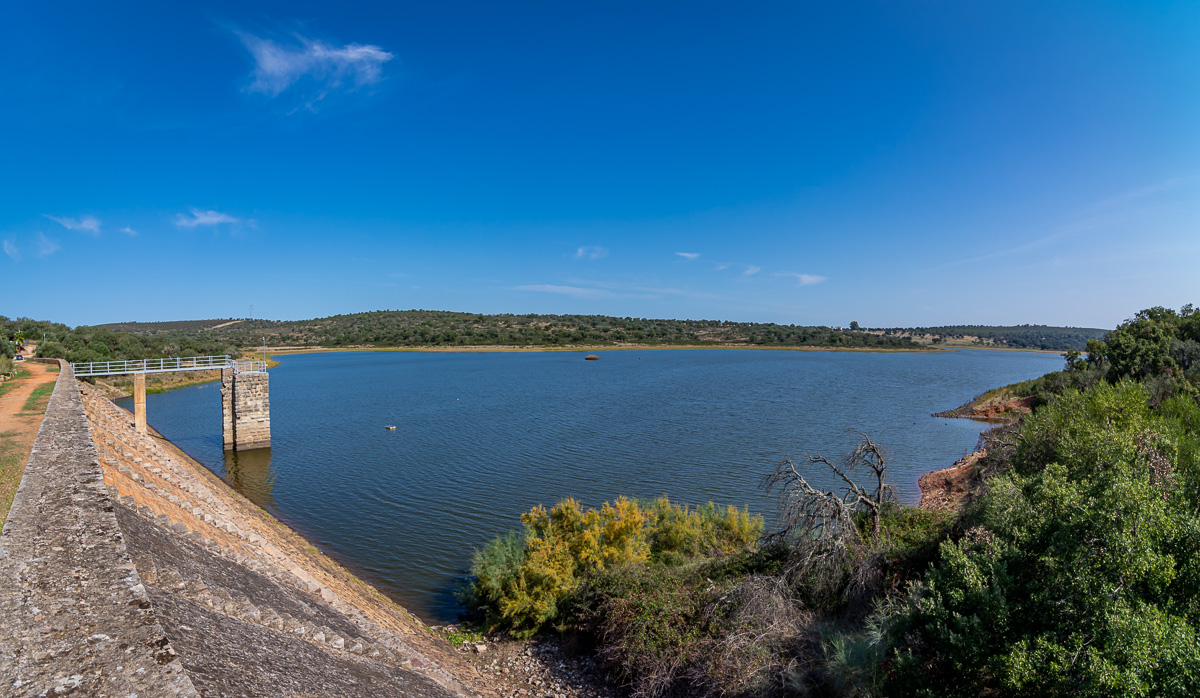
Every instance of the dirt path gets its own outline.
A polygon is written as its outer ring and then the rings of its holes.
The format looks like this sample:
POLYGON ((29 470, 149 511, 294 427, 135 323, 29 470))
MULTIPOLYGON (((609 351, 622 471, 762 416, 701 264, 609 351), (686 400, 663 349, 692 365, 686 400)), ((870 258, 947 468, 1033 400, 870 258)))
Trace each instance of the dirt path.
POLYGON ((52 386, 58 376, 57 366, 26 361, 18 365, 30 374, 2 384, 4 392, 0 396, 0 523, 6 518, 14 495, 22 477, 25 465, 43 418, 49 392, 44 388, 38 392, 37 399, 31 400, 35 391, 42 386, 52 386))

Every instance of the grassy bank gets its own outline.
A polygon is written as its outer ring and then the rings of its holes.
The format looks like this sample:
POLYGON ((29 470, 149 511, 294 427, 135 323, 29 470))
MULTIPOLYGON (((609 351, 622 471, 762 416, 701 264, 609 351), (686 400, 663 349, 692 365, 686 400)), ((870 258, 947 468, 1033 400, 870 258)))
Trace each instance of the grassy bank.
POLYGON ((38 364, 19 367, 14 378, 0 385, 0 521, 6 517, 13 498, 22 478, 30 451, 36 439, 47 404, 53 391, 57 374, 56 367, 38 364))

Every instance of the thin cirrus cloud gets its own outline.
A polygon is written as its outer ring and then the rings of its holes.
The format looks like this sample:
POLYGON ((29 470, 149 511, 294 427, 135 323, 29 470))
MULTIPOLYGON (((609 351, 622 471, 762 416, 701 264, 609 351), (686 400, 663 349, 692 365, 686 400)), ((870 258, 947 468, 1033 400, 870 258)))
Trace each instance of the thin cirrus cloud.
POLYGON ((578 248, 574 255, 574 259, 587 259, 594 260, 603 258, 608 256, 609 252, 606 248, 597 246, 584 246, 578 248))
POLYGON ((775 276, 795 278, 798 286, 806 286, 818 284, 828 279, 823 276, 791 272, 780 272, 775 276))
POLYGON ((761 267, 752 265, 748 265, 743 273, 744 276, 752 276, 762 271, 761 267))
POLYGON ((134 229, 129 226, 121 228, 121 232, 122 232, 130 236, 137 236, 138 232, 134 229))
POLYGON ((571 296, 578 298, 611 298, 617 295, 610 291, 605 289, 589 288, 574 286, 546 284, 528 284, 514 287, 514 290, 532 292, 548 293, 571 296))
POLYGON ((700 253, 690 252, 676 252, 675 254, 687 260, 691 261, 697 259, 702 255, 700 253))
POLYGON ((315 99, 320 99, 333 90, 352 90, 378 83, 382 78, 383 66, 395 56, 378 46, 350 43, 339 47, 295 33, 295 44, 286 44, 242 31, 235 31, 255 61, 251 83, 244 89, 276 97, 304 80, 309 80, 318 87, 315 99))
POLYGON ((60 249, 60 245, 56 242, 50 239, 41 232, 35 234, 34 243, 34 253, 39 257, 44 257, 54 253, 60 249))
POLYGON ((181 213, 176 215, 175 225, 182 228, 195 228, 199 226, 211 226, 228 223, 237 223, 240 219, 218 211, 212 210, 203 210, 192 208, 190 211, 191 217, 181 213))
POLYGON ((100 233, 101 225, 100 221, 94 216, 88 215, 78 219, 71 217, 59 217, 46 214, 46 218, 55 222, 70 230, 74 230, 84 232, 93 235, 97 235, 100 233))
MULTIPOLYGON (((32 246, 32 251, 34 255, 40 258, 48 256, 56 252, 60 249, 60 245, 56 242, 47 237, 44 233, 39 232, 34 235, 32 246)), ((23 256, 22 250, 18 245, 15 238, 9 238, 4 240, 0 244, 5 254, 15 261, 20 261, 23 256)))

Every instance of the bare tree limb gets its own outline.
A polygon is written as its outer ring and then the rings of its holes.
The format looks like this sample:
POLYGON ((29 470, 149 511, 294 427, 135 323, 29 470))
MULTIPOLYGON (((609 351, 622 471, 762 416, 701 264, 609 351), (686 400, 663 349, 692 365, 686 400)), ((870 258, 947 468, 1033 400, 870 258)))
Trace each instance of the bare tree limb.
POLYGON ((854 514, 862 512, 872 516, 872 538, 877 540, 881 532, 881 517, 886 503, 894 497, 894 490, 887 480, 887 457, 882 447, 862 432, 856 432, 861 440, 839 466, 820 454, 804 456, 809 466, 824 466, 846 484, 843 494, 816 488, 806 479, 795 461, 785 456, 763 483, 768 492, 776 492, 778 498, 779 528, 773 535, 777 540, 786 541, 792 546, 791 570, 814 587, 828 589, 843 584, 845 575, 850 574, 852 562, 860 559, 868 552, 859 535, 854 514), (859 471, 867 471, 873 488, 864 487, 854 478, 859 471))

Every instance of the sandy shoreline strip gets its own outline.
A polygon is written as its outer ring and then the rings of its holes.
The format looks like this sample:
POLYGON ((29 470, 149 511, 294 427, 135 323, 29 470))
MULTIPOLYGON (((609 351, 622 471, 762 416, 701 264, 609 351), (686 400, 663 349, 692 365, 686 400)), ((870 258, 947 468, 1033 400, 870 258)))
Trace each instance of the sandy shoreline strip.
POLYGON ((386 347, 364 346, 330 347, 317 346, 311 347, 267 347, 268 356, 275 356, 314 353, 353 352, 403 352, 426 353, 492 353, 561 352, 636 351, 703 350, 799 351, 853 352, 860 353, 934 353, 954 351, 950 349, 927 347, 901 348, 787 346, 713 345, 610 345, 588 346, 581 345, 568 347, 542 346, 473 345, 457 347, 386 347))

